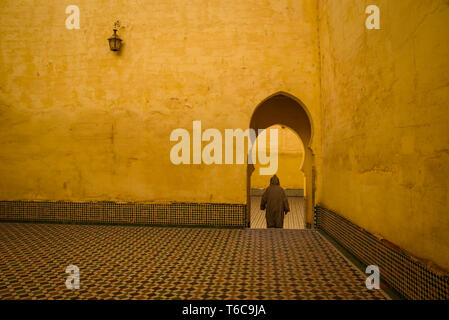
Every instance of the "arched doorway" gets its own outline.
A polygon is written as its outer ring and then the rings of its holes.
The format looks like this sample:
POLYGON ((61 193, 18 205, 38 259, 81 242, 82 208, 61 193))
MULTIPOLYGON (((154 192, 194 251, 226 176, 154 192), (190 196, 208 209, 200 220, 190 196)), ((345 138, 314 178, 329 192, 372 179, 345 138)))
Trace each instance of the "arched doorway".
MULTIPOLYGON (((257 147, 258 150, 261 149, 263 154, 277 155, 277 170, 276 174, 279 179, 281 184, 287 195, 290 208, 289 214, 285 216, 284 223, 284 229, 305 229, 306 225, 305 216, 305 201, 304 196, 305 176, 303 171, 304 157, 304 145, 298 134, 288 126, 276 124, 267 128, 266 136, 268 141, 271 141, 270 134, 270 130, 276 130, 278 137, 277 151, 271 149, 269 145, 261 148, 257 147)), ((250 228, 255 229, 262 229, 266 228, 266 224, 265 211, 260 210, 260 204, 263 193, 270 182, 271 176, 262 174, 262 168, 269 168, 270 164, 263 165, 259 161, 255 161, 254 168, 250 180, 251 186, 250 190, 251 194, 251 211, 250 228)), ((256 139, 256 146, 258 146, 258 142, 260 135, 256 139)))
MULTIPOLYGON (((277 124, 287 126, 296 132, 300 138, 304 146, 304 159, 302 168, 305 178, 304 194, 305 198, 306 216, 306 228, 312 228, 313 224, 314 191, 313 188, 314 184, 313 169, 313 153, 310 146, 313 133, 312 123, 308 112, 304 104, 297 98, 285 92, 279 92, 263 100, 256 108, 251 118, 250 126, 258 135, 258 130, 265 129, 277 124)), ((251 217, 251 177, 254 170, 254 165, 248 163, 247 170, 247 226, 250 227, 251 217)), ((251 142, 255 144, 255 140, 251 142)))

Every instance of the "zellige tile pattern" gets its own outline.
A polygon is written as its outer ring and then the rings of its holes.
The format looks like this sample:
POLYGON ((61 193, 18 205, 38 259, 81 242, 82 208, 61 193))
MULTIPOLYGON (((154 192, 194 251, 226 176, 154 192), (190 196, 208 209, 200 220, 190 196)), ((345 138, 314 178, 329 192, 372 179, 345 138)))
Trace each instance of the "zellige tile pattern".
POLYGON ((139 226, 77 225, 30 223, 5 223, 0 223, 0 299, 225 299, 384 299, 382 292, 365 288, 365 276, 350 263, 328 242, 315 230, 273 230, 194 228, 170 228, 139 226), (68 290, 65 286, 65 268, 72 264, 80 268, 80 290, 68 290))
POLYGON ((58 222, 93 223, 150 225, 193 226, 211 226, 244 227, 246 223, 246 205, 240 204, 196 203, 184 203, 180 202, 166 203, 121 203, 109 201, 91 202, 49 201, 0 201, 0 221, 58 222))
POLYGON ((387 245, 386 240, 382 241, 370 233, 329 209, 318 206, 315 209, 315 227, 326 233, 355 256, 366 265, 375 265, 379 267, 381 277, 387 284, 398 292, 404 297, 408 299, 419 300, 449 300, 449 276, 445 273, 438 272, 429 268, 417 259, 412 257, 407 253, 398 248, 387 245))

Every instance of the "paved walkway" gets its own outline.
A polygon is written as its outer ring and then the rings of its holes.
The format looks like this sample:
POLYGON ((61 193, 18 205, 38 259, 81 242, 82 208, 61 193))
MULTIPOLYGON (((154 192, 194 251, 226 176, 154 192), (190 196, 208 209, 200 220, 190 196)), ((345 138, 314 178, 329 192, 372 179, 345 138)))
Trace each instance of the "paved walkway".
MULTIPOLYGON (((288 198, 290 209, 291 211, 285 216, 284 223, 284 229, 305 229, 305 199, 301 197, 290 197, 288 198)), ((251 228, 258 229, 266 229, 266 222, 265 211, 261 211, 260 208, 261 196, 251 196, 251 228)))
POLYGON ((0 299, 252 299, 384 299, 380 291, 369 291, 365 286, 365 276, 350 263, 326 240, 316 231, 306 230, 203 229, 199 228, 168 228, 132 226, 80 225, 14 223, 0 223, 0 299), (76 265, 80 270, 80 290, 68 290, 65 285, 66 276, 65 270, 68 265, 76 265))

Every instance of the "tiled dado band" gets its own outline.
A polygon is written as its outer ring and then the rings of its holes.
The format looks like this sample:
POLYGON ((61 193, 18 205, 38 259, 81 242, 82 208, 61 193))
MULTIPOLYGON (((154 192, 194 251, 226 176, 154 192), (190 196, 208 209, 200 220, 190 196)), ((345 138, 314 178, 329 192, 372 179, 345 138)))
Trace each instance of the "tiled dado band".
POLYGON ((123 224, 158 225, 185 226, 201 226, 244 227, 246 220, 246 205, 242 204, 187 203, 169 203, 163 204, 153 203, 149 204, 139 203, 95 202, 71 202, 61 201, 53 202, 47 201, 43 202, 37 201, 0 201, 0 220, 9 221, 54 222, 93 223, 123 224))
POLYGON ((399 249, 395 248, 384 243, 373 235, 332 211, 322 207, 318 206, 315 209, 315 225, 319 230, 323 231, 351 253, 365 265, 377 265, 379 268, 381 279, 403 296, 406 298, 417 300, 426 299, 437 300, 442 299, 446 300, 449 299, 449 277, 431 270, 422 263, 418 261, 399 249))

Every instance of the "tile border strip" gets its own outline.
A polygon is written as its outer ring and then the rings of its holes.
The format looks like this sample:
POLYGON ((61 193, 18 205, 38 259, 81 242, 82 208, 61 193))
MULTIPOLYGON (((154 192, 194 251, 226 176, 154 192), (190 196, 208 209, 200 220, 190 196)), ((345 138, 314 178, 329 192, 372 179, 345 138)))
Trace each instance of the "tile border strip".
POLYGON ((321 206, 315 206, 315 227, 319 230, 324 232, 340 245, 351 253, 365 265, 378 265, 382 280, 404 297, 408 299, 419 300, 449 300, 449 277, 443 274, 439 274, 429 268, 403 251, 395 249, 389 246, 370 233, 334 212, 321 206))
POLYGON ((107 201, 93 202, 47 201, 0 201, 0 221, 77 223, 121 224, 150 225, 185 226, 232 227, 246 227, 246 204, 195 203, 183 203, 179 202, 169 203, 120 203, 107 201))

